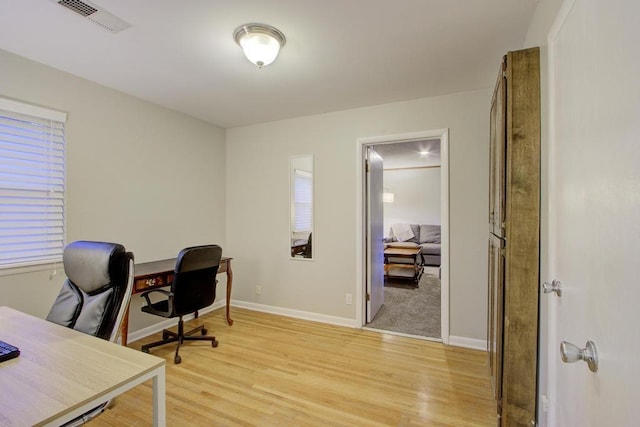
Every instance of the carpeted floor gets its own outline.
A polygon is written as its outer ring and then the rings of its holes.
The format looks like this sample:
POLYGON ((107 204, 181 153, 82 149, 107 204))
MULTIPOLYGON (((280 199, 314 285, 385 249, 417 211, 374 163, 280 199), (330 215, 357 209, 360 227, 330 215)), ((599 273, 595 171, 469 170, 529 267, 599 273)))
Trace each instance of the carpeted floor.
POLYGON ((372 328, 434 338, 441 338, 441 316, 440 283, 437 267, 425 267, 424 272, 417 287, 404 281, 385 281, 385 302, 371 323, 365 325, 372 328))

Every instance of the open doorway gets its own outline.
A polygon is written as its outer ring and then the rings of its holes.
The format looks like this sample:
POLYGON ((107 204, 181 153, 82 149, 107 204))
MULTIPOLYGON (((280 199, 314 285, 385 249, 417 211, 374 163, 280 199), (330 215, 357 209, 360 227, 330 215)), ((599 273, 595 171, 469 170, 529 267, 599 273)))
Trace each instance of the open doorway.
POLYGON ((362 201, 361 218, 363 245, 362 255, 364 312, 362 318, 364 327, 392 333, 448 342, 448 156, 448 134, 447 129, 413 134, 364 139, 358 141, 362 150, 362 201), (375 278, 384 275, 384 296, 375 291, 375 278), (367 164, 373 153, 382 160, 382 167, 372 167, 367 164), (380 251, 381 246, 384 252, 384 258, 369 256, 380 251), (379 211, 383 211, 382 226, 376 225, 381 221, 379 211))

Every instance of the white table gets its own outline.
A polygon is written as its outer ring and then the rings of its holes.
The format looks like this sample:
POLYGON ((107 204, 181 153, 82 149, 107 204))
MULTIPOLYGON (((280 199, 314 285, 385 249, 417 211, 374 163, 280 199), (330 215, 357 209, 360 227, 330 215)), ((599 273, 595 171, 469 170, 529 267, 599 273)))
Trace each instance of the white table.
POLYGON ((0 310, 0 339, 19 348, 22 353, 16 358, 0 363, 0 426, 56 426, 69 421, 110 399, 152 378, 153 382, 153 412, 154 426, 166 426, 165 367, 166 360, 90 336, 3 306, 0 310))

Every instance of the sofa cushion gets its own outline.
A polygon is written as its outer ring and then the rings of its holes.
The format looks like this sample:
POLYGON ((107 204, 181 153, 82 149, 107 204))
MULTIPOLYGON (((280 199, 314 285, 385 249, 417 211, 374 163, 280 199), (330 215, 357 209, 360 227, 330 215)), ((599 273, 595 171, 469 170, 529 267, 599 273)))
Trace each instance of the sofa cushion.
POLYGON ((421 224, 419 231, 419 243, 434 243, 441 244, 440 225, 429 225, 421 224))
POLYGON ((440 255, 441 251, 441 244, 439 243, 424 243, 420 245, 421 247, 421 253, 425 255, 440 255))

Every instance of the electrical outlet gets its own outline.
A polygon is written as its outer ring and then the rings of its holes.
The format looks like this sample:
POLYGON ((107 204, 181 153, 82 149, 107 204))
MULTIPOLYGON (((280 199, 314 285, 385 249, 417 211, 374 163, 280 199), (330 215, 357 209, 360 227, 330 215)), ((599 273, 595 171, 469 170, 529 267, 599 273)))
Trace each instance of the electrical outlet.
POLYGON ((346 294, 346 303, 347 305, 351 305, 352 303, 352 294, 348 294, 350 293, 346 294))
POLYGON ((262 290, 261 286, 256 286, 255 289, 255 294, 257 295, 261 295, 262 290))

